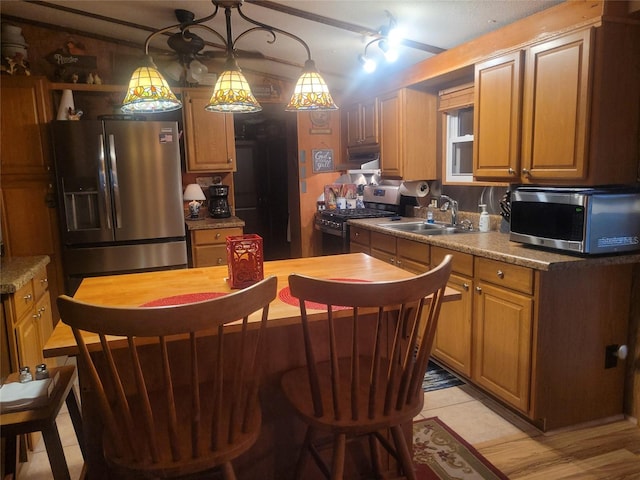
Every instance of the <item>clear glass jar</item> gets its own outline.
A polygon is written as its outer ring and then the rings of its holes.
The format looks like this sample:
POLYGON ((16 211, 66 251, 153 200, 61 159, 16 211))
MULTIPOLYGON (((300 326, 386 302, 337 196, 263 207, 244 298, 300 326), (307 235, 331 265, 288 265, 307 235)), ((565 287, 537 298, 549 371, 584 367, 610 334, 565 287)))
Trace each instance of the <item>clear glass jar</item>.
POLYGON ((19 379, 20 383, 25 383, 33 380, 33 376, 32 375, 29 366, 25 366, 20 368, 19 373, 19 379))

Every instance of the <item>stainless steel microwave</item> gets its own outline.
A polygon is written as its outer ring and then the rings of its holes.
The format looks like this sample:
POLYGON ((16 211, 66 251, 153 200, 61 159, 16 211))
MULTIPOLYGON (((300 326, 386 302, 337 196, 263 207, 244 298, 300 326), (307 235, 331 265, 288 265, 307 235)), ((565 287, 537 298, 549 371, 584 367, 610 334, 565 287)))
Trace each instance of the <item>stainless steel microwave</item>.
POLYGON ((640 189, 629 187, 606 187, 584 188, 523 186, 513 190, 511 197, 510 240, 532 245, 584 254, 607 254, 640 250, 640 189))

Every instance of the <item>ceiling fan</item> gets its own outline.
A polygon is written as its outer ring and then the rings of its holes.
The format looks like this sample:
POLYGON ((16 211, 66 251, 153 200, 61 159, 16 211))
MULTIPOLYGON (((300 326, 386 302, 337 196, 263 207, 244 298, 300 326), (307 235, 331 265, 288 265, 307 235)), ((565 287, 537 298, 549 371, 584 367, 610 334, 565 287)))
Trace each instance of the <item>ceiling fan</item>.
MULTIPOLYGON (((214 16, 215 14, 197 20, 193 12, 183 9, 174 9, 175 17, 179 23, 162 30, 179 30, 168 37, 167 44, 174 53, 168 55, 174 58, 167 62, 158 61, 165 64, 162 69, 173 81, 181 81, 185 80, 189 83, 196 83, 211 84, 215 83, 215 75, 209 74, 207 66, 203 62, 210 60, 220 59, 224 60, 227 56, 226 46, 207 42, 194 32, 199 28, 212 30, 201 24, 214 16), (206 46, 218 48, 216 50, 204 50, 206 46)), ((235 50, 233 54, 239 58, 256 59, 265 59, 264 54, 255 51, 235 50)))

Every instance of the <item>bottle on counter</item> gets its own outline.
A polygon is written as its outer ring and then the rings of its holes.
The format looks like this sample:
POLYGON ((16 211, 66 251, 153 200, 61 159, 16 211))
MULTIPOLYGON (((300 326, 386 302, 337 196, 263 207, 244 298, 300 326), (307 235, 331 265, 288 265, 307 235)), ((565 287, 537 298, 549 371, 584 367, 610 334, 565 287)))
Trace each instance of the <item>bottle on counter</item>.
POLYGON ((29 382, 33 380, 33 377, 29 367, 28 366, 24 366, 19 369, 19 382, 21 383, 25 383, 29 382))
POLYGON ((490 218, 488 213, 486 204, 480 204, 479 206, 482 210, 480 215, 479 222, 479 231, 482 232, 488 232, 490 229, 490 218))

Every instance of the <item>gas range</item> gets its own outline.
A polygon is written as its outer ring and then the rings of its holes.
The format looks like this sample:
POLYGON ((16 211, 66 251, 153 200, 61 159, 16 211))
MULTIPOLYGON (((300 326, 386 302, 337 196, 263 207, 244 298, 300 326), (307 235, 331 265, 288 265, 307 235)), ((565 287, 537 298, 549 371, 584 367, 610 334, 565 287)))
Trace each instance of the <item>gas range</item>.
POLYGON ((395 216, 399 213, 394 208, 392 211, 379 208, 355 208, 357 209, 324 210, 316 213, 315 222, 315 228, 323 232, 338 236, 347 236, 347 221, 351 219, 378 218, 395 216))
POLYGON ((392 217, 399 215, 402 209, 400 200, 399 185, 366 185, 363 190, 363 198, 364 208, 323 210, 316 212, 314 224, 316 230, 322 232, 322 255, 348 253, 350 249, 349 229, 348 220, 356 219, 392 217))

